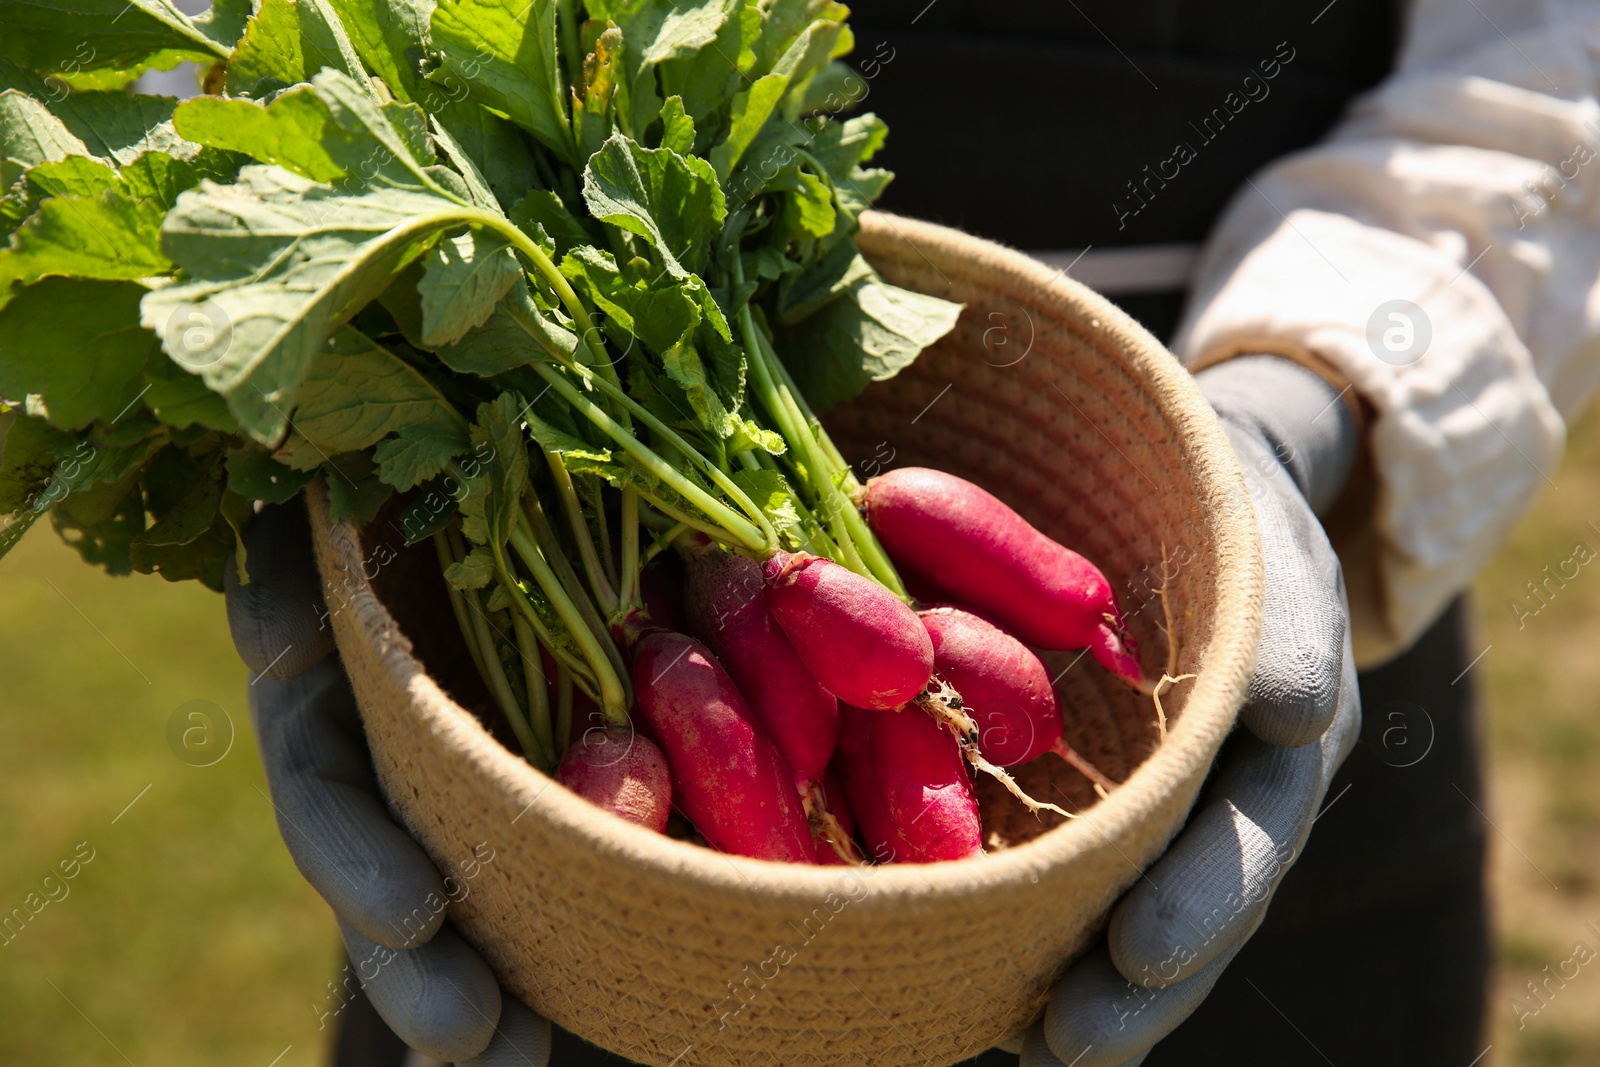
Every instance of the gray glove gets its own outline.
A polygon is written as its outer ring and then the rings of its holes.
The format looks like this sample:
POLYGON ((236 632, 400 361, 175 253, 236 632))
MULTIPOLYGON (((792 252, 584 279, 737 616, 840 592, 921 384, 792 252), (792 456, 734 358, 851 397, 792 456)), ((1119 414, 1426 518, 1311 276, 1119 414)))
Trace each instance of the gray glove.
POLYGON ((312 555, 304 504, 298 500, 259 512, 245 536, 251 582, 242 586, 229 567, 226 588, 227 616, 238 653, 251 671, 250 707, 280 832, 299 870, 335 912, 356 975, 378 1014, 407 1045, 433 1058, 474 1067, 545 1067, 550 1053, 550 1024, 500 988, 485 961, 444 922, 446 904, 454 892, 421 848, 390 818, 381 797, 352 691, 336 655, 312 555))
POLYGON ((1118 903, 1109 922, 1107 945, 1072 966, 1054 992, 1044 1018, 1025 1038, 1022 1067, 1110 1067, 1141 1062, 1150 1049, 1190 1015, 1260 924, 1273 892, 1305 843, 1332 776, 1356 743, 1360 727, 1359 697, 1348 629, 1348 608, 1340 566, 1317 518, 1341 493, 1359 445, 1355 420, 1334 390, 1313 372, 1271 355, 1233 359, 1199 374, 1196 381, 1223 421, 1255 503, 1265 565, 1265 609, 1256 668, 1240 718, 1245 730, 1230 739, 1198 807, 1166 852, 1118 903))

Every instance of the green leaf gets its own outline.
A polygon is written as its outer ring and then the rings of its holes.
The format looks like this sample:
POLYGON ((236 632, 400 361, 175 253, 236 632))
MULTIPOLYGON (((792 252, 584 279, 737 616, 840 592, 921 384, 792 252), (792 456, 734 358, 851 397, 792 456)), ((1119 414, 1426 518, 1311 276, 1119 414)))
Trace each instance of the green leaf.
POLYGON ((73 155, 59 160, 41 163, 27 171, 27 180, 48 196, 74 196, 91 197, 109 190, 119 190, 123 186, 118 172, 114 167, 86 155, 73 155))
POLYGON ((182 195, 163 225, 163 248, 190 280, 153 291, 143 300, 142 321, 161 336, 168 355, 226 397, 242 428, 263 444, 273 444, 282 435, 301 380, 332 330, 383 289, 391 277, 443 231, 474 217, 474 211, 431 189, 368 185, 347 191, 315 183, 278 167, 244 167, 236 184, 223 186, 208 182, 182 195))
POLYGON ((816 312, 786 330, 779 350, 802 392, 815 408, 825 408, 853 397, 872 382, 891 378, 914 360, 921 350, 949 332, 954 326, 962 306, 887 284, 874 276, 860 280, 816 312))
POLYGON ((332 522, 350 521, 360 527, 372 521, 384 504, 393 494, 392 488, 382 482, 372 458, 366 452, 353 452, 332 457, 325 462, 326 480, 329 499, 329 512, 332 522))
POLYGON ((423 259, 423 276, 418 285, 422 315, 422 344, 429 349, 456 343, 471 330, 483 324, 493 314, 502 297, 522 275, 522 268, 503 236, 476 228, 438 242, 423 259))
POLYGON ((304 382, 294 414, 294 429, 327 455, 363 450, 402 430, 411 429, 419 436, 453 438, 459 452, 467 449, 467 425, 432 383, 413 367, 352 328, 338 331, 313 361, 304 382))
POLYGON ((180 103, 174 115, 175 126, 184 137, 214 148, 246 154, 260 162, 282 166, 314 181, 330 181, 345 176, 348 168, 322 144, 330 115, 313 88, 305 86, 280 94, 266 105, 245 99, 202 96, 180 103))
MULTIPOLYGON (((732 480, 766 515, 780 536, 785 536, 800 526, 801 518, 795 506, 795 494, 784 476, 780 472, 763 468, 747 469, 742 468, 732 474, 732 480)), ((794 540, 785 537, 792 544, 794 540)))
POLYGON ((172 582, 195 580, 216 592, 223 592, 225 567, 235 563, 236 539, 233 529, 222 515, 216 514, 211 526, 200 536, 189 542, 177 545, 154 545, 134 539, 128 547, 128 559, 133 569, 141 573, 155 573, 172 582))
POLYGON ((882 148, 888 133, 888 126, 872 112, 841 121, 827 121, 810 142, 808 151, 828 172, 837 183, 850 177, 856 167, 866 163, 882 148))
POLYGON ((229 489, 239 496, 268 503, 281 503, 291 499, 315 477, 315 471, 296 471, 274 460, 267 452, 249 442, 229 450, 226 457, 229 489))
POLYGON ((442 63, 428 78, 449 89, 453 84, 465 87, 473 101, 500 111, 566 160, 574 157, 562 79, 557 57, 556 0, 440 0, 431 19, 431 42, 442 63))
POLYGON ((188 18, 173 5, 155 0, 31 0, 0 5, 0 56, 45 73, 129 67, 140 64, 164 51, 173 50, 213 59, 227 56, 228 32, 237 30, 228 8, 212 22, 188 18))
POLYGON ((411 488, 442 473, 453 458, 467 450, 467 442, 455 427, 445 427, 433 424, 412 424, 400 428, 395 436, 376 445, 373 456, 379 467, 379 478, 386 484, 403 491, 411 488))
POLYGON ((282 166, 314 181, 327 182, 350 176, 354 181, 384 181, 405 186, 430 185, 423 171, 433 163, 421 110, 411 105, 374 103, 350 78, 332 70, 318 73, 311 84, 280 93, 266 106, 249 100, 200 97, 182 103, 173 118, 186 137, 213 148, 246 154, 258 161, 282 166))
MULTIPOLYGON (((94 445, 86 438, 77 439, 54 428, 42 418, 29 416, 13 408, 0 415, 0 496, 0 515, 11 515, 36 504, 35 510, 42 513, 53 501, 41 500, 64 453, 76 451, 86 455, 92 452, 94 445)), ((0 555, 9 544, 5 544, 9 526, 0 533, 0 555)))
POLYGON ((573 247, 591 243, 595 238, 568 209, 563 201, 552 190, 534 189, 528 191, 508 212, 510 219, 526 232, 533 233, 540 229, 554 245, 556 259, 565 254, 573 247))
POLYGON ((42 103, 18 89, 7 89, 0 93, 0 156, 27 167, 76 155, 88 155, 89 151, 82 139, 76 135, 42 103))
POLYGON ((0 396, 41 395, 50 423, 64 429, 78 429, 98 419, 112 420, 138 396, 137 379, 153 352, 156 339, 139 327, 138 308, 144 288, 131 282, 48 277, 19 291, 0 311, 0 396))
POLYGON ((577 336, 554 321, 535 304, 525 283, 518 280, 483 326, 469 333, 458 343, 440 348, 436 354, 444 365, 458 373, 492 377, 526 365, 546 352, 570 356, 577 348, 577 336))
POLYGON ((573 87, 574 102, 573 123, 581 154, 586 157, 598 149, 612 130, 614 109, 618 101, 628 99, 620 82, 628 76, 622 68, 623 34, 616 26, 610 26, 600 33, 583 65, 581 82, 573 87))
POLYGON ((719 231, 726 212, 724 194, 709 164, 695 156, 684 156, 669 149, 646 149, 621 133, 612 135, 584 168, 584 199, 595 217, 644 238, 655 248, 667 270, 677 277, 686 277, 707 259, 711 243, 706 237, 719 231))
POLYGON ((441 94, 429 83, 424 83, 424 93, 433 92, 434 96, 424 96, 423 102, 432 112, 435 121, 447 131, 465 157, 474 165, 503 209, 509 210, 535 181, 536 167, 525 137, 513 124, 470 101, 457 101, 441 94))
POLYGON ((50 103, 49 111, 55 128, 48 133, 42 132, 36 114, 22 138, 48 136, 59 153, 44 158, 56 159, 68 154, 85 154, 123 166, 132 163, 145 152, 158 152, 182 158, 191 157, 200 147, 180 136, 171 121, 177 102, 174 98, 148 95, 132 95, 122 92, 73 93, 50 103), (60 151, 74 141, 83 147, 74 151, 60 151), (62 138, 62 130, 72 139, 62 138))
POLYGON ((503 393, 493 401, 480 404, 471 430, 472 456, 460 464, 469 479, 469 490, 461 505, 464 537, 477 544, 502 545, 508 540, 518 512, 518 501, 528 482, 528 462, 527 449, 521 426, 524 403, 515 393, 503 393))
POLYGON ((657 68, 663 91, 669 98, 675 95, 682 99, 685 112, 699 126, 705 125, 726 103, 738 87, 741 75, 750 70, 758 60, 753 47, 761 36, 762 16, 756 0, 724 0, 722 6, 727 13, 712 43, 691 55, 665 60, 657 68))
MULTIPOLYGON (((135 539, 135 543, 153 546, 187 545, 207 532, 216 518, 224 486, 224 465, 218 455, 214 455, 204 462, 190 461, 183 465, 181 473, 172 475, 177 490, 170 499, 162 501, 158 509, 152 499, 151 511, 158 516, 156 523, 135 539)), ((188 457, 180 449, 166 449, 162 457, 188 457)))
POLYGON ((238 425, 230 413, 223 397, 213 392, 198 378, 179 367, 158 350, 153 350, 145 369, 143 402, 165 424, 180 429, 196 425, 230 434, 238 433, 238 425))
POLYGON ((428 22, 433 6, 429 0, 329 0, 363 64, 385 83, 394 97, 402 101, 422 103, 431 110, 420 69, 428 32, 428 22))
POLYGON ((682 97, 675 95, 665 100, 661 117, 663 128, 659 147, 685 155, 692 153, 696 135, 695 121, 685 111, 682 97))
POLYGON ((711 161, 718 177, 723 180, 728 177, 775 111, 788 89, 791 80, 788 74, 769 73, 756 80, 749 89, 736 95, 733 101, 731 126, 726 138, 711 153, 711 161))
POLYGON ((848 291, 859 282, 875 278, 875 273, 851 241, 838 244, 825 256, 800 273, 786 275, 778 286, 777 309, 779 322, 791 325, 807 317, 829 302, 848 291))
POLYGON ((495 576, 495 562, 493 554, 487 547, 478 546, 471 549, 464 558, 450 565, 444 572, 445 579, 456 589, 483 589, 495 576))
POLYGON ((30 282, 47 275, 68 275, 99 279, 134 279, 164 274, 172 265, 160 251, 159 236, 163 212, 160 205, 150 200, 133 200, 117 191, 109 190, 98 196, 57 196, 47 199, 12 237, 10 248, 0 252, 0 301, 5 301, 10 284, 30 282))
POLYGON ((363 83, 366 77, 355 50, 338 17, 327 0, 262 0, 249 21, 243 38, 227 63, 227 90, 230 95, 258 96, 311 80, 323 68, 333 68, 363 83))

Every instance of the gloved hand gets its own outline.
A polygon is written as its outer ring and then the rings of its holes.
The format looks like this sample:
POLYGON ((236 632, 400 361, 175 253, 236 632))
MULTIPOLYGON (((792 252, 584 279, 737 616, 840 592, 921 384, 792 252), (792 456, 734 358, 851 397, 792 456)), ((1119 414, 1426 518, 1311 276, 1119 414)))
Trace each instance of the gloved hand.
POLYGON ((1225 744, 1213 780, 1169 849, 1115 906, 1106 944, 1072 966, 1053 994, 1043 1020, 1025 1037, 1021 1067, 1105 1067, 1142 1062, 1150 1049, 1192 1013, 1261 922, 1276 886, 1303 846, 1333 775, 1355 744, 1360 730, 1359 697, 1348 629, 1348 608, 1340 566, 1316 516, 1331 506, 1346 482, 1359 445, 1355 419, 1333 388, 1310 371, 1277 356, 1247 356, 1201 371, 1196 380, 1224 423, 1255 503, 1265 566, 1265 602, 1258 661, 1240 717, 1243 728, 1225 744))
POLYGON ((251 582, 242 586, 229 567, 226 588, 227 617, 238 653, 251 671, 250 707, 280 832, 300 872, 334 910, 354 970, 377 1013, 407 1045, 433 1058, 474 1067, 544 1067, 550 1056, 550 1024, 502 989, 480 955, 443 923, 450 890, 424 851, 390 817, 381 798, 353 694, 334 649, 315 566, 304 503, 299 500, 259 512, 245 536, 251 582))

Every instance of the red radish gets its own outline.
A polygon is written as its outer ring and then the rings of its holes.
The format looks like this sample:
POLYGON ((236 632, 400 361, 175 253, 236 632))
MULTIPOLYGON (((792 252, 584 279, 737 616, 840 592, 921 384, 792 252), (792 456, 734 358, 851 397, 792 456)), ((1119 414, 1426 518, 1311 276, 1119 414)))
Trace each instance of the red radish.
POLYGON ((930 638, 913 611, 883 586, 829 560, 803 553, 779 552, 765 562, 766 601, 803 664, 825 688, 845 703, 872 709, 894 708, 912 699, 924 689, 932 675, 933 653, 930 638))
POLYGON ((589 729, 568 750, 557 770, 556 779, 574 792, 600 807, 626 820, 659 832, 664 831, 671 808, 672 786, 667 763, 660 750, 654 743, 625 726, 589 729))
POLYGON ((904 862, 931 862, 960 859, 982 854, 982 837, 976 793, 957 739, 918 707, 874 713, 871 725, 869 755, 888 813, 906 848, 897 858, 904 862))
POLYGON ((768 606, 763 590, 762 567, 752 560, 708 544, 688 554, 685 605, 691 632, 712 648, 794 773, 796 788, 806 797, 824 773, 839 736, 838 702, 807 670, 768 606))
POLYGON ((869 480, 864 499, 867 520, 887 551, 910 580, 948 590, 951 598, 973 607, 1028 644, 1051 649, 1088 648, 1102 665, 1132 684, 1142 686, 1143 672, 1109 582, 1090 561, 1042 534, 990 493, 963 479, 927 468, 901 468, 869 480))
POLYGON ((868 858, 884 864, 902 858, 908 849, 890 815, 870 757, 870 738, 873 718, 879 713, 841 704, 841 735, 835 763, 847 797, 850 810, 860 829, 868 858))
POLYGON ((764 859, 806 863, 815 862, 814 844, 790 771, 732 681, 707 646, 683 634, 654 629, 634 644, 633 672, 637 709, 667 756, 677 805, 712 846, 729 853, 764 859))
POLYGON ((984 757, 1003 768, 1024 763, 1052 749, 1062 733, 1062 718, 1047 671, 1036 655, 1018 640, 973 613, 943 605, 919 612, 935 647, 935 672, 960 693, 964 709, 976 720, 979 728, 979 746, 984 757))

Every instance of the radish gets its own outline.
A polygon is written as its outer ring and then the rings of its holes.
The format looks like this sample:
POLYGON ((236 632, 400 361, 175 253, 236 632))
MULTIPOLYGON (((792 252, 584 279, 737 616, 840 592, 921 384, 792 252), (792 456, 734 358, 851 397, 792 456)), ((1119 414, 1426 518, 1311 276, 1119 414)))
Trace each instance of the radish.
POLYGON ((895 859, 913 863, 960 859, 982 854, 981 824, 974 786, 957 739, 921 709, 911 708, 877 712, 872 715, 868 753, 889 817, 906 847, 895 859))
POLYGON ((788 766, 715 656, 703 643, 678 633, 652 629, 634 643, 633 676, 637 708, 666 755, 678 806, 713 847, 731 853, 764 859, 814 863, 815 846, 788 766))
POLYGON ((789 765, 801 796, 809 798, 828 765, 839 736, 838 701, 807 671, 763 596, 762 566, 749 559, 707 543, 688 552, 685 605, 691 632, 712 648, 789 765))
POLYGON ((935 672, 960 693, 964 709, 977 721, 979 749, 987 759, 1003 768, 1023 763, 1051 750, 1062 735, 1062 718, 1048 674, 1037 656, 1018 640, 982 618, 957 608, 941 605, 918 613, 929 633, 935 650, 935 672))
POLYGON ((802 663, 827 690, 846 703, 869 709, 895 708, 917 696, 927 685, 933 670, 932 641, 912 610, 881 585, 831 561, 804 553, 778 552, 765 561, 766 601, 802 663))
POLYGON ((1108 580, 1090 561, 1042 534, 990 493, 958 477, 926 468, 901 468, 869 480, 863 498, 867 522, 908 579, 948 591, 952 598, 983 612, 1025 643, 1049 649, 1088 648, 1101 664, 1134 686, 1143 688, 1143 671, 1108 580))
POLYGON ((871 760, 870 751, 872 720, 877 713, 841 704, 841 735, 835 764, 853 815, 870 858, 884 864, 905 857, 907 847, 891 817, 871 760))
POLYGON ((636 824, 660 832, 664 830, 671 807, 672 787, 667 763, 659 748, 648 739, 626 727, 590 728, 569 748, 556 773, 556 779, 574 792, 607 811, 636 824))

